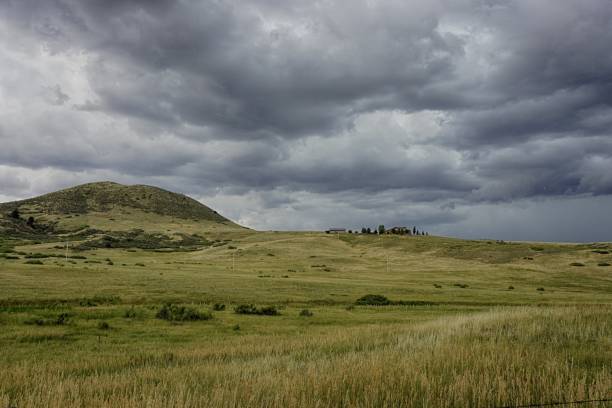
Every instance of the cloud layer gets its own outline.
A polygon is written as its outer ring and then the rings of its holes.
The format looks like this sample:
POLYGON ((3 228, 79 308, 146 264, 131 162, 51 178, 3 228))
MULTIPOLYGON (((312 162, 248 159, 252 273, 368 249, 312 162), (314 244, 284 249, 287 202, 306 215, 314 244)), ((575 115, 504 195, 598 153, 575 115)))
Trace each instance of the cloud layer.
POLYGON ((352 228, 379 223, 421 225, 435 232, 514 239, 612 240, 612 221, 602 221, 612 193, 612 4, 607 0, 561 3, 552 0, 370 1, 144 1, 10 0, 0 3, 0 199, 18 198, 81 182, 105 179, 161 185, 196 197, 254 228, 320 228, 339 223, 352 228), (581 226, 567 229, 552 228, 567 219, 581 219, 581 226), (496 214, 493 222, 482 224, 483 214, 496 214), (554 220, 543 220, 542 214, 556 214, 554 220))

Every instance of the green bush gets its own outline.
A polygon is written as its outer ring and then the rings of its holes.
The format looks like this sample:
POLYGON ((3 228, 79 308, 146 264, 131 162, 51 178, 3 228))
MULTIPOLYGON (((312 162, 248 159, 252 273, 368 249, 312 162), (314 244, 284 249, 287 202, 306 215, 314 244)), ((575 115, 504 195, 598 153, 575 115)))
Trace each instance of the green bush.
POLYGON ((536 291, 541 291, 541 292, 546 290, 542 287, 540 287, 536 289, 538 290, 536 291))
POLYGON ((108 330, 110 329, 110 325, 105 321, 103 321, 98 323, 98 329, 103 330, 108 330))
POLYGON ((207 320, 212 319, 212 315, 208 312, 201 312, 191 307, 181 306, 170 304, 164 304, 159 310, 156 315, 156 318, 169 321, 190 321, 207 320))
POLYGON ((305 317, 309 317, 313 316, 313 312, 307 309, 304 309, 300 311, 299 316, 305 317))
POLYGON ((42 261, 38 260, 28 260, 24 262, 25 264, 36 265, 43 265, 44 263, 42 261))
POLYGON ((216 311, 221 311, 225 310, 226 307, 225 304, 223 304, 215 303, 213 306, 213 310, 216 311))
POLYGON ((372 294, 368 294, 358 299, 355 303, 358 305, 364 305, 383 306, 393 304, 389 299, 382 295, 372 294))
MULTIPOLYGON (((601 262, 597 264, 599 265, 597 266, 603 266, 601 267, 610 266, 610 263, 605 262, 601 262)), ((8 260, 8 257, 7 258, 8 260)))
POLYGON ((55 255, 51 255, 39 253, 32 253, 25 256, 26 259, 42 259, 52 257, 56 256, 55 255))
POLYGON ((251 304, 244 304, 237 306, 234 310, 236 314, 266 315, 269 316, 280 315, 276 307, 272 306, 265 306, 259 308, 251 304))
POLYGON ((45 319, 41 318, 31 319, 25 321, 26 324, 34 324, 39 326, 60 325, 65 325, 69 323, 70 319, 70 314, 66 313, 60 313, 56 318, 52 319, 45 319))
POLYGON ((125 310, 124 313, 124 318, 136 318, 138 314, 136 309, 132 306, 131 308, 125 310))
POLYGON ((573 262, 569 264, 571 265, 569 266, 581 267, 585 266, 585 264, 580 262, 573 262))

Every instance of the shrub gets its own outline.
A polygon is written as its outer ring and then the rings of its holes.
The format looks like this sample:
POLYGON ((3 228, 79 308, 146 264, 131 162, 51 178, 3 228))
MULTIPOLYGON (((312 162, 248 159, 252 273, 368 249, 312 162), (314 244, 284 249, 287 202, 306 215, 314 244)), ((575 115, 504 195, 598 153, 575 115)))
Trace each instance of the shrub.
POLYGON ((354 310, 354 305, 348 305, 345 309, 348 311, 350 311, 354 310))
POLYGON ((225 310, 226 307, 225 304, 223 304, 215 303, 213 306, 213 310, 216 311, 221 311, 225 310))
POLYGON ((585 266, 585 264, 580 262, 573 262, 569 264, 571 265, 569 266, 581 267, 585 266))
POLYGON ((313 316, 313 312, 307 309, 304 309, 300 311, 299 316, 305 317, 309 317, 313 316))
POLYGON ((389 305, 392 303, 389 299, 382 295, 368 294, 358 299, 355 303, 358 305, 367 305, 380 306, 389 305))
POLYGON ((266 315, 269 316, 280 315, 276 307, 272 306, 265 306, 259 308, 251 304, 244 304, 237 306, 234 310, 236 314, 266 315))
POLYGON ((31 253, 25 256, 26 259, 42 259, 52 257, 55 255, 51 255, 39 253, 31 253))
POLYGON ((135 263, 135 267, 136 266, 144 267, 146 265, 142 263, 135 263))
POLYGON ((538 290, 536 291, 541 291, 541 292, 546 290, 542 287, 540 287, 536 289, 538 290))
POLYGON ((124 315, 125 318, 136 318, 137 316, 137 312, 136 310, 133 306, 129 309, 125 310, 124 315))
POLYGON ((201 312, 193 308, 184 306, 180 306, 171 304, 164 304, 159 310, 156 315, 156 318, 169 321, 189 321, 208 320, 212 318, 211 314, 207 312, 201 312))
MULTIPOLYGON (((597 264, 599 265, 597 266, 603 266, 601 267, 610 266, 610 263, 605 262, 601 262, 597 264)), ((8 260, 8 257, 7 258, 8 260)))
POLYGON ((515 289, 514 286, 510 285, 509 287, 508 285, 508 290, 514 290, 515 289))
POLYGON ((39 326, 60 325, 65 325, 69 323, 70 315, 67 313, 60 313, 56 318, 46 319, 40 318, 30 319, 25 321, 25 324, 34 324, 39 326))
POLYGON ((28 260, 24 262, 25 264, 36 265, 43 265, 44 263, 42 261, 38 260, 28 260))
POLYGON ((277 307, 271 306, 264 306, 259 309, 261 315, 266 315, 271 316, 278 315, 280 314, 276 308, 277 307))
POLYGON ((454 286, 462 288, 467 288, 470 286, 466 284, 462 284, 458 283, 456 284, 454 284, 454 286))
POLYGON ((600 254, 609 254, 609 251, 605 250, 597 249, 598 250, 593 250, 592 252, 600 254))
POLYGON ((110 325, 105 321, 103 321, 98 323, 98 329, 103 330, 108 330, 110 329, 110 325))
POLYGON ((56 319, 55 320, 55 324, 58 325, 64 325, 69 323, 70 315, 67 313, 60 313, 56 319))
POLYGON ((238 331, 240 330, 240 326, 239 324, 235 324, 232 328, 234 331, 238 331))
POLYGON ((440 289, 438 288, 442 288, 442 286, 438 284, 435 284, 433 285, 434 287, 440 289))

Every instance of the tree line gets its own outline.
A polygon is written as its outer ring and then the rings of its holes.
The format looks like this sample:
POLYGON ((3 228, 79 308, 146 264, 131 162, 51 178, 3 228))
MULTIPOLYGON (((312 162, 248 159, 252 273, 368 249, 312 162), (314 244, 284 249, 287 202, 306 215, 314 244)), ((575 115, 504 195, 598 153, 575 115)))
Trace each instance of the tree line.
MULTIPOLYGON (((382 224, 377 227, 379 228, 361 227, 361 234, 376 234, 380 235, 384 234, 403 235, 427 236, 429 233, 423 230, 419 230, 416 226, 413 226, 412 229, 409 227, 393 227, 388 229, 382 224)), ((348 233, 352 233, 352 230, 348 230, 348 233)), ((354 232, 357 233, 357 231, 354 232)))

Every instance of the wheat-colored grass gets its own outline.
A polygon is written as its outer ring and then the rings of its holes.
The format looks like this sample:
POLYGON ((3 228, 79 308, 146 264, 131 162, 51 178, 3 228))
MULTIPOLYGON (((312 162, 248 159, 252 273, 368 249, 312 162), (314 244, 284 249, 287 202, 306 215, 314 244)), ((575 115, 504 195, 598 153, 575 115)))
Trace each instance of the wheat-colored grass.
POLYGON ((327 331, 301 335, 238 336, 231 338, 193 341, 170 348, 162 344, 155 348, 139 351, 137 345, 120 345, 115 353, 106 348, 55 358, 51 355, 41 360, 15 361, 0 372, 0 400, 6 406, 30 407, 45 406, 156 407, 211 406, 234 407, 262 406, 275 407, 375 407, 392 406, 421 407, 483 407, 609 398, 612 387, 611 367, 612 347, 611 309, 607 307, 574 307, 544 308, 522 307, 518 308, 499 308, 466 316, 440 318, 417 324, 371 325, 355 328, 332 328, 327 331))

